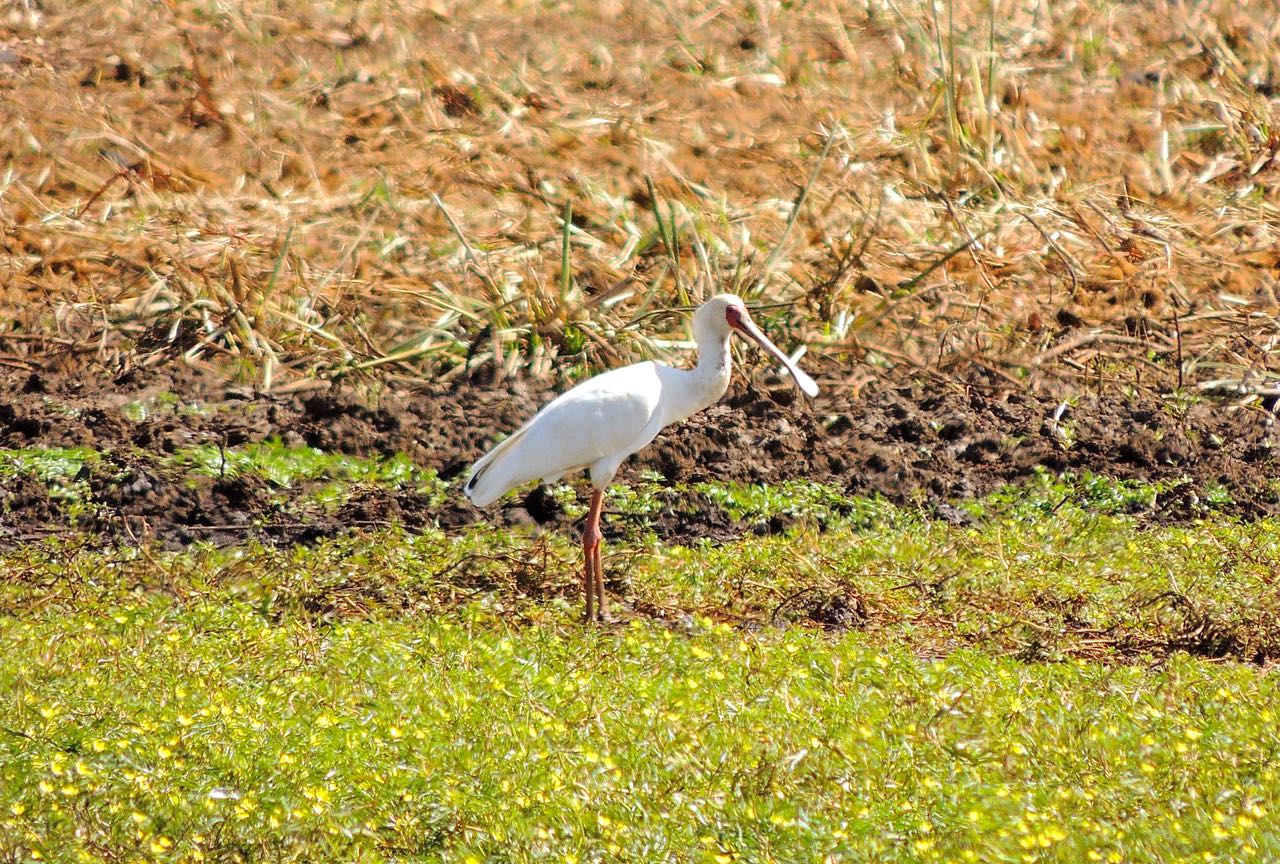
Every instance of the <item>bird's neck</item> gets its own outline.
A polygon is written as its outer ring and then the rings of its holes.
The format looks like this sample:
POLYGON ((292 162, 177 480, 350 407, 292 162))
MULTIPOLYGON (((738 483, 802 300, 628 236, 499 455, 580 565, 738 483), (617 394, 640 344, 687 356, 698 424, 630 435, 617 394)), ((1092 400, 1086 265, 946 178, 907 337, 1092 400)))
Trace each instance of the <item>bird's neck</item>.
POLYGON ((695 371, 702 372, 706 374, 717 374, 722 371, 727 375, 730 369, 731 358, 730 345, 730 338, 727 334, 722 337, 708 336, 698 341, 697 346, 698 356, 695 371))
POLYGON ((732 361, 729 338, 727 334, 723 339, 706 339, 698 344, 698 361, 691 374, 695 383, 694 389, 701 404, 697 410, 717 402, 726 392, 730 379, 732 361))
POLYGON ((731 360, 728 336, 723 339, 708 338, 698 339, 698 361, 694 369, 670 369, 680 385, 671 388, 665 395, 665 423, 670 424, 687 418, 716 403, 726 392, 730 378, 731 360))

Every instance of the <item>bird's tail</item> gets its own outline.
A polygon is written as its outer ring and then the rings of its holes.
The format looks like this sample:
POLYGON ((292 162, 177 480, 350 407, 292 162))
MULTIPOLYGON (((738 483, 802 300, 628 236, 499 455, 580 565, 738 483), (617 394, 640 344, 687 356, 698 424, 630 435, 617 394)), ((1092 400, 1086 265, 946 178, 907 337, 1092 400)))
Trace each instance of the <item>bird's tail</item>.
POLYGON ((496 446, 474 464, 464 486, 464 494, 476 507, 484 507, 500 498, 512 486, 506 482, 505 471, 495 470, 505 454, 509 453, 515 445, 525 434, 527 426, 517 431, 496 446))

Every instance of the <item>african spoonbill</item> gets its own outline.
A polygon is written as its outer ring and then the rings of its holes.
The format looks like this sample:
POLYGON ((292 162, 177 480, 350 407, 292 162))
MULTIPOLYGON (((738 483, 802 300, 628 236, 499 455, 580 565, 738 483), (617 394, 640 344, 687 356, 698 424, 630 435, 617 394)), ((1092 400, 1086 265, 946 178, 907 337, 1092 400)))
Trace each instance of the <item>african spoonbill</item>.
POLYGON ((730 335, 735 331, 750 338, 782 364, 799 388, 810 397, 817 395, 818 385, 767 338, 753 322, 743 301, 733 294, 720 294, 700 305, 693 318, 693 331, 699 356, 695 368, 687 370, 647 361, 608 371, 579 384, 548 403, 534 417, 475 463, 465 484, 465 494, 476 507, 488 506, 511 489, 536 479, 548 484, 571 472, 589 469, 592 488, 589 513, 583 532, 586 620, 607 619, 602 569, 600 520, 604 493, 624 460, 650 443, 667 426, 682 420, 718 402, 727 390, 731 372, 730 335))

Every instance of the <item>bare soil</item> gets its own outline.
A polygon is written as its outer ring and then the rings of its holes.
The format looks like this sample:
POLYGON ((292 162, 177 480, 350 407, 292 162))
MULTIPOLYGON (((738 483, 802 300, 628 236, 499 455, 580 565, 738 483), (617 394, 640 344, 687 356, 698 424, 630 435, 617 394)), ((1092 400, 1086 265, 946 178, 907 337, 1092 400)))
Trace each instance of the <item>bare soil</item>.
MULTIPOLYGON (((1163 522, 1202 518, 1213 496, 1216 511, 1251 519, 1276 512, 1280 502, 1273 480, 1280 468, 1274 418, 1268 407, 1234 408, 1212 401, 1187 402, 1141 394, 1127 400, 1082 393, 1068 405, 1018 392, 878 380, 855 392, 846 379, 827 373, 818 399, 809 404, 785 383, 742 374, 722 403, 666 432, 624 466, 620 483, 647 471, 664 478, 666 508, 647 526, 615 513, 608 520, 614 535, 649 528, 674 542, 786 529, 787 519, 747 527, 685 485, 707 481, 770 483, 802 479, 931 509, 939 518, 963 519, 954 502, 1031 479, 1039 472, 1090 472, 1115 478, 1169 481, 1173 485, 1142 518, 1163 522)), ((9 544, 79 527, 119 540, 151 535, 172 546, 199 540, 223 543, 254 537, 271 542, 305 542, 354 528, 400 523, 412 530, 430 524, 453 530, 484 519, 571 529, 556 501, 536 487, 486 515, 456 494, 441 506, 414 492, 362 486, 335 512, 307 504, 308 484, 282 488, 255 476, 206 477, 162 466, 160 456, 197 444, 237 445, 270 439, 358 456, 404 454, 454 483, 491 442, 514 429, 554 393, 550 387, 523 381, 504 386, 468 383, 384 389, 374 399, 365 387, 282 396, 261 395, 177 365, 111 379, 75 369, 13 374, 3 384, 14 396, 0 407, 0 448, 95 447, 108 457, 84 472, 90 506, 74 514, 37 477, 23 474, 6 481, 0 494, 0 541, 9 544), (135 421, 124 406, 176 393, 179 405, 135 421)))

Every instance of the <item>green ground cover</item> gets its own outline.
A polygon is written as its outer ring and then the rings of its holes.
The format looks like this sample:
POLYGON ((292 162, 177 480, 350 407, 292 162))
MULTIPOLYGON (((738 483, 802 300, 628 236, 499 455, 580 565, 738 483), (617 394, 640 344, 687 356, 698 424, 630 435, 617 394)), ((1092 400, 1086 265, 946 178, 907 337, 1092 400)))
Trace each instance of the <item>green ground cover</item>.
MULTIPOLYGON (((1280 689, 1264 664, 1280 652, 1274 576, 1280 569, 1280 523, 1221 520, 1154 528, 1125 511, 1158 500, 1158 487, 1047 478, 1039 486, 966 504, 972 525, 947 524, 920 510, 818 490, 704 489, 750 514, 789 509, 801 518, 783 535, 680 547, 642 535, 613 544, 605 568, 630 587, 621 622, 601 630, 577 624, 577 552, 571 538, 477 526, 459 535, 382 530, 295 548, 104 549, 65 540, 11 549, 0 561, 0 845, 7 860, 278 861, 1232 861, 1280 856, 1277 820, 1280 689)), ((655 505, 643 486, 614 501, 634 513, 655 505)))

